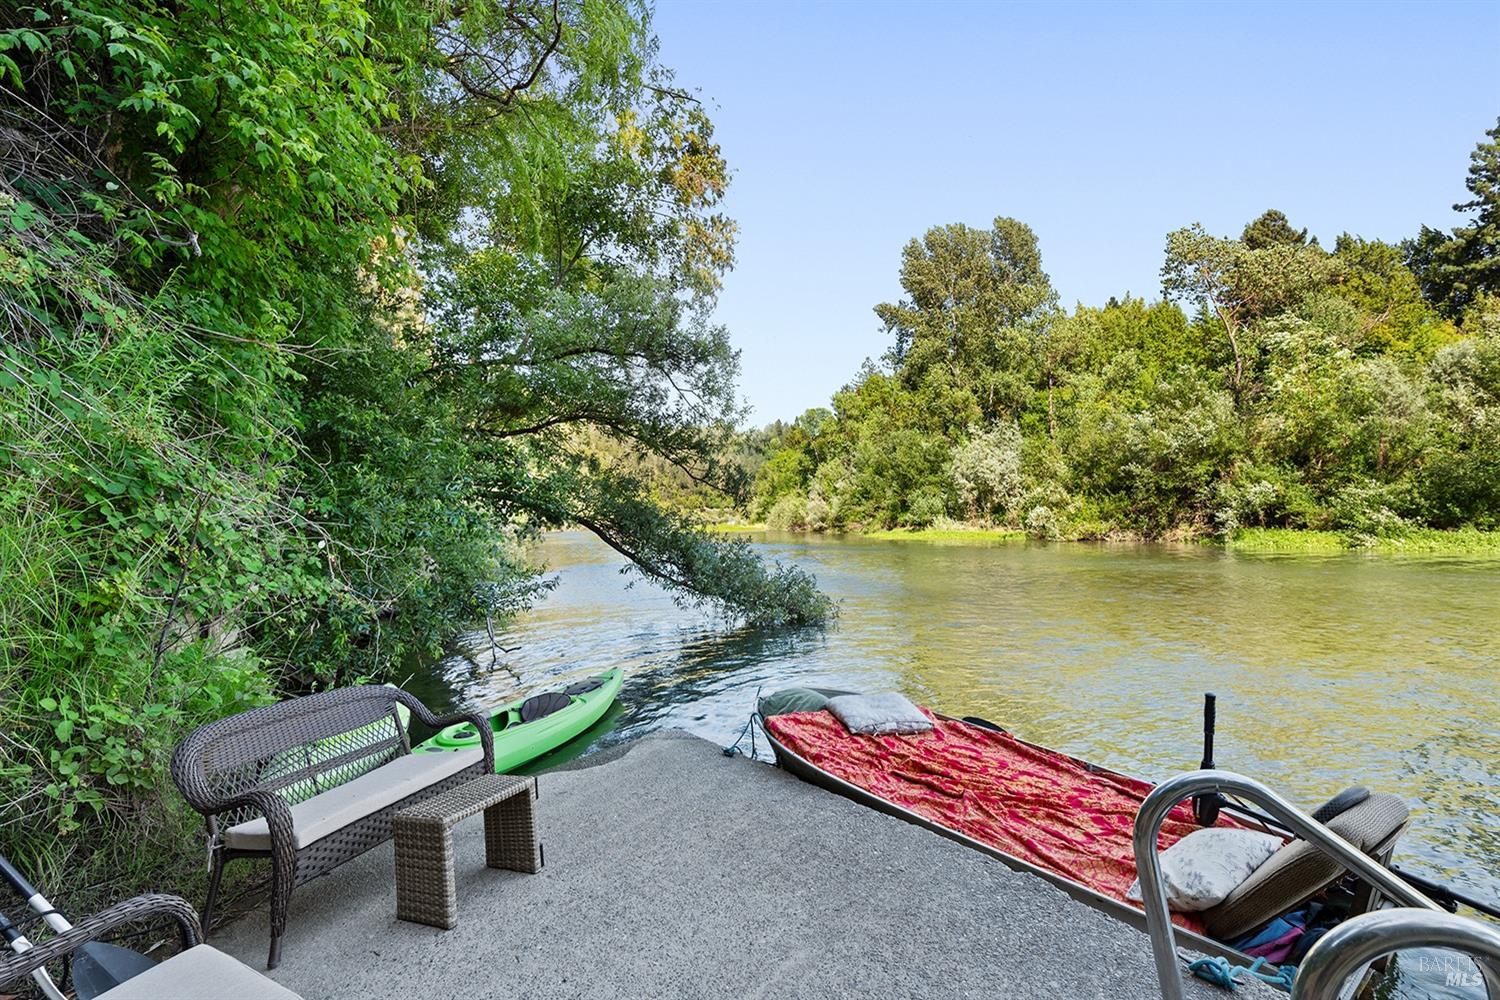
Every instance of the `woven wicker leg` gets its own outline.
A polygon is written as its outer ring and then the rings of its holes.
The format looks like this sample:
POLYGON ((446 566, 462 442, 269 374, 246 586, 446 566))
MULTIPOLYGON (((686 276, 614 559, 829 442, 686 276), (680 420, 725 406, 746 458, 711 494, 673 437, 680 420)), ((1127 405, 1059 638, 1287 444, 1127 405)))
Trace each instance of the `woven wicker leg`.
POLYGON ((519 792, 484 810, 486 866, 530 873, 540 872, 542 866, 541 845, 534 802, 534 783, 519 792))
POLYGON ((453 863, 453 844, 452 829, 447 820, 440 818, 398 816, 394 824, 395 844, 395 873, 398 919, 413 921, 450 930, 457 925, 456 884, 453 863))

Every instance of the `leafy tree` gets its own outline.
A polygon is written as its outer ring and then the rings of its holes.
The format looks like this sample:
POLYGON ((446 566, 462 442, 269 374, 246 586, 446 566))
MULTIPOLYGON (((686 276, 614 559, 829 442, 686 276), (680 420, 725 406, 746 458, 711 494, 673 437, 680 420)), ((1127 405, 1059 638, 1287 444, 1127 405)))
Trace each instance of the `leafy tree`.
POLYGON ((1435 440, 1427 448, 1419 475, 1419 493, 1424 521, 1443 527, 1456 527, 1468 524, 1491 529, 1500 528, 1500 297, 1490 296, 1475 303, 1468 326, 1474 331, 1472 336, 1440 350, 1429 365, 1434 410, 1442 417, 1436 424, 1435 440))
POLYGON ((760 468, 753 489, 755 500, 751 515, 764 519, 776 502, 787 496, 808 496, 812 474, 828 452, 828 435, 838 420, 831 411, 824 408, 814 408, 803 413, 791 426, 783 426, 776 438, 775 449, 760 468))
POLYGON ((1360 358, 1327 329, 1293 316, 1277 320, 1266 333, 1271 373, 1263 408, 1258 414, 1263 458, 1300 470, 1303 480, 1325 496, 1354 477, 1398 478, 1418 460, 1426 434, 1426 405, 1420 386, 1411 381, 1400 366, 1385 357, 1360 358))
POLYGON ((1004 414, 1014 419, 1025 407, 1031 391, 1034 345, 1038 331, 1055 307, 1055 295, 1042 268, 1036 237, 1028 226, 1013 219, 998 216, 989 231, 958 224, 931 228, 921 240, 911 240, 902 252, 901 280, 906 297, 898 303, 879 304, 874 310, 896 341, 888 357, 908 388, 930 382, 970 393, 987 419, 1004 414))
POLYGON ((1500 118, 1496 126, 1485 133, 1488 140, 1479 143, 1471 156, 1466 185, 1472 198, 1453 207, 1455 211, 1472 215, 1472 221, 1447 233, 1425 226, 1415 238, 1403 244, 1407 264, 1417 276, 1426 298, 1448 318, 1458 321, 1479 297, 1486 294, 1500 294, 1500 118))
POLYGON ((1327 288, 1340 277, 1341 268, 1337 260, 1317 247, 1276 241, 1256 248, 1245 242, 1211 236, 1197 224, 1168 234, 1166 258, 1162 271, 1164 295, 1207 305, 1219 321, 1233 355, 1229 382, 1238 406, 1245 402, 1252 374, 1253 346, 1247 340, 1249 324, 1302 305, 1312 293, 1327 288))
POLYGON ((719 280, 733 261, 734 226, 718 208, 729 175, 706 113, 657 63, 643 10, 615 0, 522 0, 504 5, 345 0, 293 5, 46 0, 0 9, 4 128, 0 165, 0 551, 0 726, 25 763, 0 769, 5 800, 38 804, 22 853, 115 897, 178 851, 181 814, 158 798, 169 748, 184 729, 276 694, 390 675, 405 656, 432 652, 459 623, 524 608, 541 590, 515 543, 540 527, 582 523, 676 593, 758 624, 822 620, 832 609, 804 572, 762 564, 746 546, 716 539, 658 501, 644 463, 616 461, 600 438, 733 494, 736 472, 719 458, 734 418, 735 352, 708 316, 719 280), (111 845, 92 860, 72 854, 92 842, 111 845), (58 839, 86 824, 96 836, 58 839))
MULTIPOLYGON (((1239 239, 1251 249, 1255 250, 1277 245, 1298 247, 1308 245, 1308 229, 1297 230, 1291 225, 1284 213, 1271 208, 1245 226, 1239 239)), ((1311 242, 1316 245, 1316 237, 1311 242)))
MULTIPOLYGON (((1159 536, 1174 528, 1190 527, 1202 531, 1214 484, 1223 477, 1244 445, 1243 431, 1230 394, 1205 382, 1200 372, 1188 368, 1159 382, 1139 409, 1126 409, 1110 403, 1110 374, 1080 381, 1079 420, 1063 445, 1076 479, 1075 490, 1086 495, 1110 497, 1122 520, 1149 535, 1159 536)), ((1117 359, 1118 364, 1130 364, 1130 359, 1117 359)))
POLYGON ((1334 253, 1344 265, 1345 277, 1335 290, 1336 295, 1353 305, 1360 316, 1360 347, 1369 351, 1406 356, 1419 361, 1427 361, 1439 349, 1455 341, 1459 335, 1453 324, 1437 313, 1424 299, 1417 279, 1405 265, 1399 248, 1376 240, 1367 240, 1345 233, 1337 239, 1334 253))
POLYGON ((904 388, 896 378, 868 367, 856 383, 840 391, 833 399, 837 421, 833 438, 848 460, 842 478, 841 517, 848 522, 890 527, 900 524, 926 524, 944 512, 951 487, 946 472, 950 445, 942 430, 958 420, 960 414, 974 417, 974 406, 965 393, 929 384, 916 394, 904 388))
POLYGON ((953 450, 950 471, 959 501, 967 515, 985 518, 1014 510, 1020 499, 1023 485, 1021 449, 1022 437, 1019 427, 1013 423, 1001 423, 987 429, 973 428, 967 440, 953 450))

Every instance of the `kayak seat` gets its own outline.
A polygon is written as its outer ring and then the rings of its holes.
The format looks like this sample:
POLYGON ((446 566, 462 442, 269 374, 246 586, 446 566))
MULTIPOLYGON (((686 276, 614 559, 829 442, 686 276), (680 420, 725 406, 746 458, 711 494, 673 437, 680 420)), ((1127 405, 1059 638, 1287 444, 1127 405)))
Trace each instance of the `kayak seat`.
POLYGON ((523 702, 519 709, 522 723, 527 723, 543 718, 569 706, 572 702, 571 698, 563 693, 554 691, 541 694, 532 697, 523 702))

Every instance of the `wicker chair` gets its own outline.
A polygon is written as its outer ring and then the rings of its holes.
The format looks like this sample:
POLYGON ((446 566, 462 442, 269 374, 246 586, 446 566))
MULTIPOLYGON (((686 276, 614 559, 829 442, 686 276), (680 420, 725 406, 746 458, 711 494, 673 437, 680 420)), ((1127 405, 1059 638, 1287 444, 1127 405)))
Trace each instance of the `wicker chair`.
POLYGON ((0 989, 69 956, 86 942, 103 939, 121 927, 175 921, 180 939, 180 952, 157 965, 99 995, 99 1000, 158 1000, 187 997, 197 1000, 298 1000, 297 996, 230 957, 202 943, 198 916, 187 901, 172 895, 147 894, 119 903, 85 919, 67 931, 52 937, 21 953, 0 952, 0 989))
POLYGON ((365 686, 328 691, 252 710, 202 726, 175 748, 171 770, 174 781, 191 806, 206 817, 211 878, 202 924, 209 929, 225 863, 236 858, 269 858, 272 867, 270 969, 279 964, 291 890, 392 837, 392 816, 402 808, 482 774, 494 773, 493 735, 487 719, 475 713, 439 719, 414 697, 394 687, 365 686), (482 738, 482 749, 439 754, 413 754, 401 706, 422 724, 435 729, 458 722, 471 722, 482 738))

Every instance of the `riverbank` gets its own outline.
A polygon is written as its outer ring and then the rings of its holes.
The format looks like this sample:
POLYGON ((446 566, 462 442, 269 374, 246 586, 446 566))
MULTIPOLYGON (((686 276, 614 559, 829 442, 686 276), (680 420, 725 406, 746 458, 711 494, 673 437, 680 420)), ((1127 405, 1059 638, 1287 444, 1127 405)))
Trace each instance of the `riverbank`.
MULTIPOLYGON (((1394 535, 1372 536, 1321 530, 1274 528, 1241 528, 1228 537, 1177 535, 1161 541, 1210 545, 1241 552, 1300 554, 1330 554, 1342 552, 1365 552, 1395 554, 1494 555, 1500 558, 1500 532, 1471 529, 1447 530, 1415 527, 1394 535)), ((868 531, 830 532, 805 532, 810 535, 826 534, 885 541, 988 545, 1028 541, 1032 536, 1020 529, 948 524, 940 527, 883 529, 868 531)), ((707 526, 714 533, 756 535, 775 530, 766 524, 725 522, 707 526)), ((1102 537, 1050 539, 1063 542, 1108 542, 1127 543, 1147 541, 1139 535, 1113 534, 1102 537)))
POLYGON ((1482 531, 1471 529, 1447 530, 1419 528, 1388 536, 1354 536, 1338 532, 1266 528, 1247 528, 1239 530, 1221 544, 1231 549, 1252 552, 1311 553, 1349 551, 1467 555, 1500 555, 1500 531, 1482 531))

